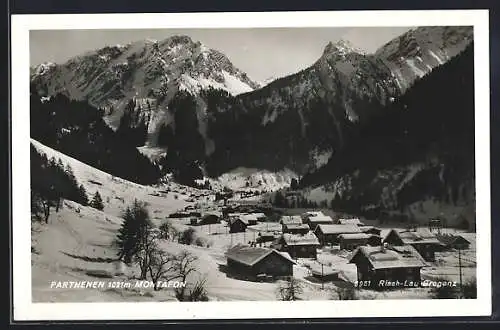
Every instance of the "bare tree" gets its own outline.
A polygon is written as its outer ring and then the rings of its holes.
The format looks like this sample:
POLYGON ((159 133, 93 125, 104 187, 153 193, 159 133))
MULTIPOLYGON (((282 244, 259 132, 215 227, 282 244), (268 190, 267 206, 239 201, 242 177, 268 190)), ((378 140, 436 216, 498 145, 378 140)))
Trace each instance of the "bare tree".
POLYGON ((277 293, 278 299, 282 300, 283 301, 291 301, 298 300, 298 295, 302 294, 303 292, 303 288, 299 280, 295 278, 290 276, 286 281, 282 283, 278 286, 277 293))
POLYGON ((152 231, 148 231, 144 234, 139 237, 140 240, 138 244, 138 250, 134 257, 136 261, 139 264, 141 272, 140 279, 146 279, 147 274, 151 261, 149 259, 155 255, 155 251, 159 251, 157 242, 158 240, 158 234, 152 231))
MULTIPOLYGON (((176 261, 176 271, 181 282, 186 283, 187 279, 189 275, 196 271, 195 262, 199 259, 190 252, 184 250, 177 256, 176 261)), ((179 288, 175 288, 176 293, 176 297, 181 301, 185 300, 185 291, 187 287, 183 286, 179 288)))
POLYGON ((177 267, 176 260, 176 256, 157 248, 152 248, 149 252, 148 263, 147 267, 149 271, 149 274, 154 285, 154 290, 157 291, 158 289, 158 284, 160 279, 163 279, 167 281, 177 278, 178 276, 175 271, 177 267))

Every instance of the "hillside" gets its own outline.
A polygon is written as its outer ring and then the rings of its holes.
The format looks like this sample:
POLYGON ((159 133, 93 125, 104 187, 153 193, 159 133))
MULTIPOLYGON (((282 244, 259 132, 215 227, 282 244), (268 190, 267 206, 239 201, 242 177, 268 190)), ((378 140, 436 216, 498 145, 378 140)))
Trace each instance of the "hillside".
POLYGON ((301 187, 325 186, 321 190, 330 192, 328 202, 335 208, 351 211, 360 210, 375 218, 385 212, 398 214, 410 219, 444 216, 448 221, 472 228, 475 221, 473 214, 475 196, 474 163, 474 62, 473 45, 469 45, 466 50, 418 81, 401 97, 385 109, 382 115, 373 118, 371 122, 359 127, 357 134, 342 151, 335 154, 324 167, 317 171, 304 176, 300 182, 301 187), (452 214, 440 215, 441 209, 453 208, 452 214), (428 214, 426 208, 434 210, 428 214))

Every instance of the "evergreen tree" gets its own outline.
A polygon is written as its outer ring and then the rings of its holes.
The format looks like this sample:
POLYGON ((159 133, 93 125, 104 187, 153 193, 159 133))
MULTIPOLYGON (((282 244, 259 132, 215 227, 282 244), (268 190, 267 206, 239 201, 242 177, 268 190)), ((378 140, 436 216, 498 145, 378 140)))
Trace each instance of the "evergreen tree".
POLYGON ((88 205, 88 197, 85 189, 83 185, 80 185, 78 189, 78 198, 77 202, 84 206, 88 205))
POLYGON ((99 210, 103 210, 104 209, 104 205, 101 197, 98 191, 96 191, 96 192, 91 202, 90 201, 90 206, 94 208, 99 210))
POLYGON ((118 232, 117 239, 119 250, 118 256, 120 260, 122 260, 126 263, 130 263, 132 259, 140 250, 140 246, 146 235, 148 235, 149 230, 152 226, 148 210, 145 203, 135 200, 131 206, 127 207, 122 216, 124 220, 121 227, 118 232))

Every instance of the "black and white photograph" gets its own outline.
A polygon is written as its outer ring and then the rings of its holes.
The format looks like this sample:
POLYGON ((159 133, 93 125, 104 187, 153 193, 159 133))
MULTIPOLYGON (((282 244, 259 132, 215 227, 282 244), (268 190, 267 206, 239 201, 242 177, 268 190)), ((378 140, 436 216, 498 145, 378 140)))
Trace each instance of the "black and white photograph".
POLYGON ((37 312, 22 311, 25 318, 61 318, 89 313, 98 317, 234 318, 243 317, 306 317, 363 316, 372 314, 429 316, 462 313, 487 314, 491 309, 490 248, 489 164, 488 11, 444 11, 439 15, 422 11, 415 13, 362 12, 282 13, 265 13, 259 21, 257 13, 226 13, 194 14, 184 20, 174 14, 143 14, 61 17, 60 27, 56 16, 18 17, 19 37, 12 47, 25 53, 13 53, 13 91, 14 281, 20 307, 42 308, 37 312), (107 309, 115 303, 134 303, 125 309, 107 309), (245 305, 240 302, 262 302, 262 309, 245 305), (151 308, 144 302, 162 304, 151 308))

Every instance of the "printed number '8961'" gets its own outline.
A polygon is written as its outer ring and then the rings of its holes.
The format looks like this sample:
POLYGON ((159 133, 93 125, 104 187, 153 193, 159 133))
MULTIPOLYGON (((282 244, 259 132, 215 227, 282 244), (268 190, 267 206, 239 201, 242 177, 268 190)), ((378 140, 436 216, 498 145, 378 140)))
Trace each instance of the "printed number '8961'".
POLYGON ((363 281, 355 281, 354 283, 356 287, 367 287, 371 286, 371 282, 370 280, 367 280, 363 281))

